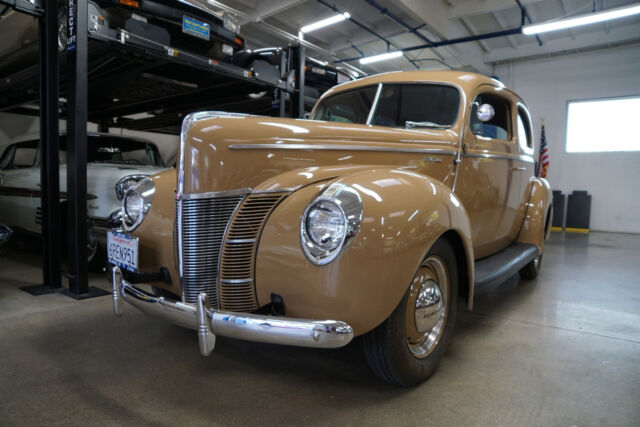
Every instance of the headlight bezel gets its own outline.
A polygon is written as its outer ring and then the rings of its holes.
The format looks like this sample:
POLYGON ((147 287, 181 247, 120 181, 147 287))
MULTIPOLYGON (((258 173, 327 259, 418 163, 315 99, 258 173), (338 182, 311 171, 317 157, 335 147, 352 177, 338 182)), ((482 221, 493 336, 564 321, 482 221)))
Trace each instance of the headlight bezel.
POLYGON ((155 185, 150 177, 145 177, 136 184, 127 188, 123 197, 121 210, 122 214, 122 224, 125 231, 130 232, 136 229, 141 224, 151 208, 151 204, 155 193, 155 185), (140 214, 135 218, 131 217, 127 209, 127 202, 129 197, 134 197, 134 195, 140 197, 140 214))
POLYGON ((132 187, 138 184, 142 180, 149 177, 145 174, 135 174, 133 175, 127 175, 123 177, 116 183, 115 188, 116 196, 119 201, 122 200, 127 190, 132 187))
POLYGON ((352 243, 359 231, 363 213, 362 204, 362 200, 358 192, 348 185, 341 183, 333 183, 317 197, 310 202, 303 213, 300 228, 300 241, 303 252, 309 261, 315 265, 321 266, 329 263, 340 257, 352 243), (341 213, 345 223, 344 232, 338 245, 334 248, 330 250, 325 249, 318 245, 309 234, 307 223, 308 216, 312 209, 323 202, 332 204, 338 208, 341 213))

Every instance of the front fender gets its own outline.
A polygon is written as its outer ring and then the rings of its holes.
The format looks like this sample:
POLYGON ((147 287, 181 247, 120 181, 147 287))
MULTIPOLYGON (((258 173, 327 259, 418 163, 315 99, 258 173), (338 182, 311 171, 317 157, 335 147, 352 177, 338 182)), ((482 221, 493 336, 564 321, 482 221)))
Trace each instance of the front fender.
POLYGON ((278 294, 283 298, 288 316, 307 318, 333 318, 348 322, 357 334, 368 332, 386 319, 399 303, 431 245, 446 231, 453 230, 458 234, 463 244, 468 265, 468 285, 472 286, 472 253, 470 224, 465 209, 449 188, 433 178, 407 171, 383 168, 352 173, 335 180, 328 180, 303 187, 284 200, 274 211, 268 220, 261 236, 257 254, 256 273, 256 291, 259 304, 264 305, 271 301, 271 294, 278 294), (360 230, 352 244, 343 255, 325 266, 316 266, 309 262, 303 253, 300 241, 300 222, 305 208, 330 182, 340 182, 351 186, 360 194, 363 204, 363 218, 360 230))

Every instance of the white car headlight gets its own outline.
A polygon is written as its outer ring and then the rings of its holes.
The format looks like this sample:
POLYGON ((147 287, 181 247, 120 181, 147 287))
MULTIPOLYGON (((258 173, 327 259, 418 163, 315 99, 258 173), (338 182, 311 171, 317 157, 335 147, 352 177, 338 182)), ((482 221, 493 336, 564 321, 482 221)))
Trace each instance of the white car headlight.
POLYGON ((152 200, 155 192, 155 186, 153 182, 150 178, 144 178, 133 186, 129 187, 126 191, 122 201, 122 214, 123 226, 126 231, 132 231, 139 226, 150 209, 152 200))
POLYGON ((303 214, 301 226, 301 245, 304 253, 311 262, 317 265, 324 265, 335 259, 346 250, 359 230, 362 217, 362 201, 357 191, 347 185, 339 183, 333 183, 320 196, 310 203, 303 214))

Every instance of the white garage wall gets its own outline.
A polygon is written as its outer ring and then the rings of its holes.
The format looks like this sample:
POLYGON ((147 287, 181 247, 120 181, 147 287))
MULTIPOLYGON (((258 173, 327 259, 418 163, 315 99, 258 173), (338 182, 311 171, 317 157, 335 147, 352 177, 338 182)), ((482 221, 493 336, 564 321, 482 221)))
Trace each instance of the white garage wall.
MULTIPOLYGON (((640 152, 598 153, 566 153, 565 148, 567 101, 635 95, 640 95, 640 45, 636 45, 626 46, 500 65, 496 66, 494 74, 517 92, 529 105, 534 123, 536 148, 539 144, 541 119, 544 118, 546 135, 550 157, 548 177, 552 188, 566 194, 576 190, 587 190, 592 195, 591 230, 640 233, 640 152)), ((637 111, 637 125, 640 129, 640 111, 637 111)))
MULTIPOLYGON (((4 150, 4 146, 12 139, 27 134, 37 134, 39 131, 39 118, 4 113, 0 113, 0 154, 4 150)), ((133 131, 112 128, 109 133, 129 135, 150 140, 157 145, 164 161, 169 165, 175 164, 178 149, 179 137, 174 135, 170 135, 154 133, 133 131)), ((97 128, 95 124, 89 124, 88 129, 95 132, 97 128)), ((65 130, 66 126, 65 121, 60 121, 60 128, 65 130)))

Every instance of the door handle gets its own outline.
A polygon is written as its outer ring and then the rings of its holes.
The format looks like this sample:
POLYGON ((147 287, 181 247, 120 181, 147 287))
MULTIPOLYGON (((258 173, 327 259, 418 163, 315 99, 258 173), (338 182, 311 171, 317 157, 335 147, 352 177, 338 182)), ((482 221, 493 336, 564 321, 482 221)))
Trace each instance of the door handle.
POLYGON ((513 171, 525 172, 526 171, 526 167, 514 167, 510 169, 513 171))

